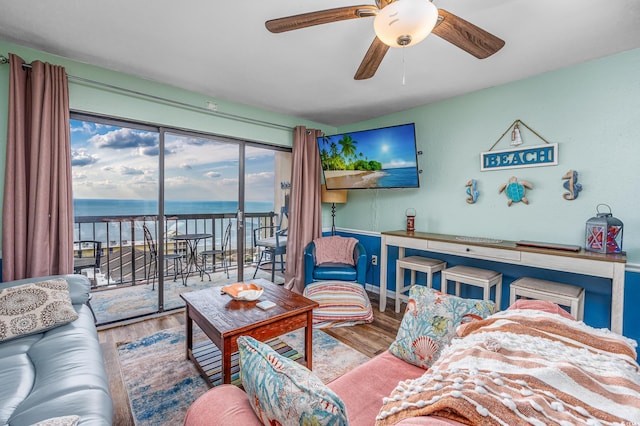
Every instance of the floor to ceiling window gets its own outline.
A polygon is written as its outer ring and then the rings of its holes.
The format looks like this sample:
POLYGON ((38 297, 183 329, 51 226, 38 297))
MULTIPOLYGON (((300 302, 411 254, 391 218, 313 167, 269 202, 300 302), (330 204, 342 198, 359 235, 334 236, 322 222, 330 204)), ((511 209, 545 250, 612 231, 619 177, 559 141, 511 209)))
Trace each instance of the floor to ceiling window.
POLYGON ((75 228, 74 258, 96 255, 95 241, 100 243, 100 265, 81 270, 92 282, 93 306, 99 322, 103 324, 184 306, 180 293, 244 279, 247 274, 253 275, 258 254, 252 242, 252 229, 275 221, 285 203, 290 173, 290 151, 265 145, 212 135, 72 113, 71 130, 75 228))

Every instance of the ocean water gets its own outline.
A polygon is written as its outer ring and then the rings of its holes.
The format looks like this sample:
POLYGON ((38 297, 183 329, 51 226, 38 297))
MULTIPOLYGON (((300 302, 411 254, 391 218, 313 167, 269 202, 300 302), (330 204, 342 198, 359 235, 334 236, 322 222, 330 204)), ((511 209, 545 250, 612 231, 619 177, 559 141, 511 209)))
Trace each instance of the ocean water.
MULTIPOLYGON (((127 216, 133 217, 144 216, 156 216, 158 209, 158 201, 140 200, 90 199, 74 199, 74 214, 76 218, 82 217, 127 216)), ((133 231, 129 225, 121 226, 120 222, 103 222, 76 224, 74 232, 74 240, 97 240, 112 246, 123 244, 127 244, 132 241, 139 243, 144 241, 142 221, 135 221, 133 231)), ((238 205, 237 201, 165 201, 165 215, 195 214, 236 213, 238 205)), ((206 221, 200 220, 197 225, 195 219, 185 221, 167 221, 167 234, 172 234, 192 232, 196 229, 203 233, 206 221)), ((273 202, 246 202, 245 207, 247 213, 264 213, 273 211, 274 207, 273 202)), ((231 239, 231 246, 235 247, 237 239, 237 226, 236 219, 230 219, 232 224, 231 239)), ((223 231, 216 228, 216 247, 220 247, 223 231)), ((154 220, 146 222, 152 234, 156 234, 154 220)), ((252 235, 246 235, 245 247, 250 247, 252 243, 252 235)), ((228 223, 226 218, 223 225, 228 223)), ((209 246, 213 241, 208 240, 209 246)), ((212 232, 209 228, 205 232, 212 232)))
POLYGON ((415 167, 405 167, 401 168, 384 169, 385 175, 377 180, 377 186, 384 188, 414 187, 418 187, 418 175, 415 167))
MULTIPOLYGON (((132 200, 110 199, 74 199, 74 216, 117 216, 126 215, 137 216, 150 215, 157 215, 158 207, 158 202, 155 200, 132 200)), ((238 205, 237 201, 165 201, 165 215, 212 213, 233 213, 237 211, 238 205)), ((245 202, 245 209, 247 213, 264 212, 268 212, 273 210, 274 206, 273 202, 250 202, 245 202)))

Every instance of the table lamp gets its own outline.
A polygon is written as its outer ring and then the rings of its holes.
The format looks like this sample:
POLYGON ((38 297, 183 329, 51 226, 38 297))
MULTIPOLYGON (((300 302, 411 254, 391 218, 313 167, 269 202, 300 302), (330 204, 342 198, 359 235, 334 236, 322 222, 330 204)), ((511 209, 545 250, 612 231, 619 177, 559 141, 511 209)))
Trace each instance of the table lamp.
POLYGON ((331 211, 332 221, 331 236, 335 235, 336 231, 335 224, 335 203, 342 204, 347 203, 347 190, 327 190, 324 184, 321 187, 321 202, 326 203, 332 203, 331 211))

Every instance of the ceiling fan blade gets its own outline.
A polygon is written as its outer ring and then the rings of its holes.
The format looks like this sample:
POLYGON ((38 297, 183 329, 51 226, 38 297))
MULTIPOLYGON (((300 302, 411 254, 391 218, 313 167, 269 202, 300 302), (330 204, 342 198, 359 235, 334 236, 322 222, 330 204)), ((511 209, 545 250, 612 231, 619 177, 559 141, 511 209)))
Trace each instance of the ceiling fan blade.
POLYGON ((375 16, 378 10, 377 7, 370 5, 355 6, 343 7, 313 12, 276 19, 270 20, 265 23, 266 28, 273 33, 278 33, 344 20, 355 19, 365 17, 375 16))
POLYGON ((439 22, 432 32, 447 41, 476 57, 482 59, 489 57, 498 51, 504 46, 505 42, 501 39, 495 36, 471 23, 453 14, 442 9, 439 9, 439 22))
POLYGON ((373 40, 354 77, 355 80, 362 80, 370 78, 374 76, 380 64, 389 48, 389 46, 385 44, 377 37, 373 40))

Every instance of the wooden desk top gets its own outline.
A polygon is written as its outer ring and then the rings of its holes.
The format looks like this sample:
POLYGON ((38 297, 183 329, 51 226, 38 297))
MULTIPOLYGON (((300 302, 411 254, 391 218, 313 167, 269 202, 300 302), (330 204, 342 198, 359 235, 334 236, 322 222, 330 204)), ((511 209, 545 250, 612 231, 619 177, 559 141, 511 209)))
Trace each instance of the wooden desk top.
POLYGON ((399 230, 395 231, 385 231, 380 234, 384 235, 398 237, 454 243, 463 245, 487 247, 500 249, 535 253, 573 258, 578 258, 599 261, 622 263, 627 263, 626 254, 604 254, 587 251, 582 248, 578 251, 571 251, 547 248, 526 246, 517 245, 515 241, 500 240, 496 239, 471 237, 442 234, 419 232, 408 232, 404 230, 399 230))

